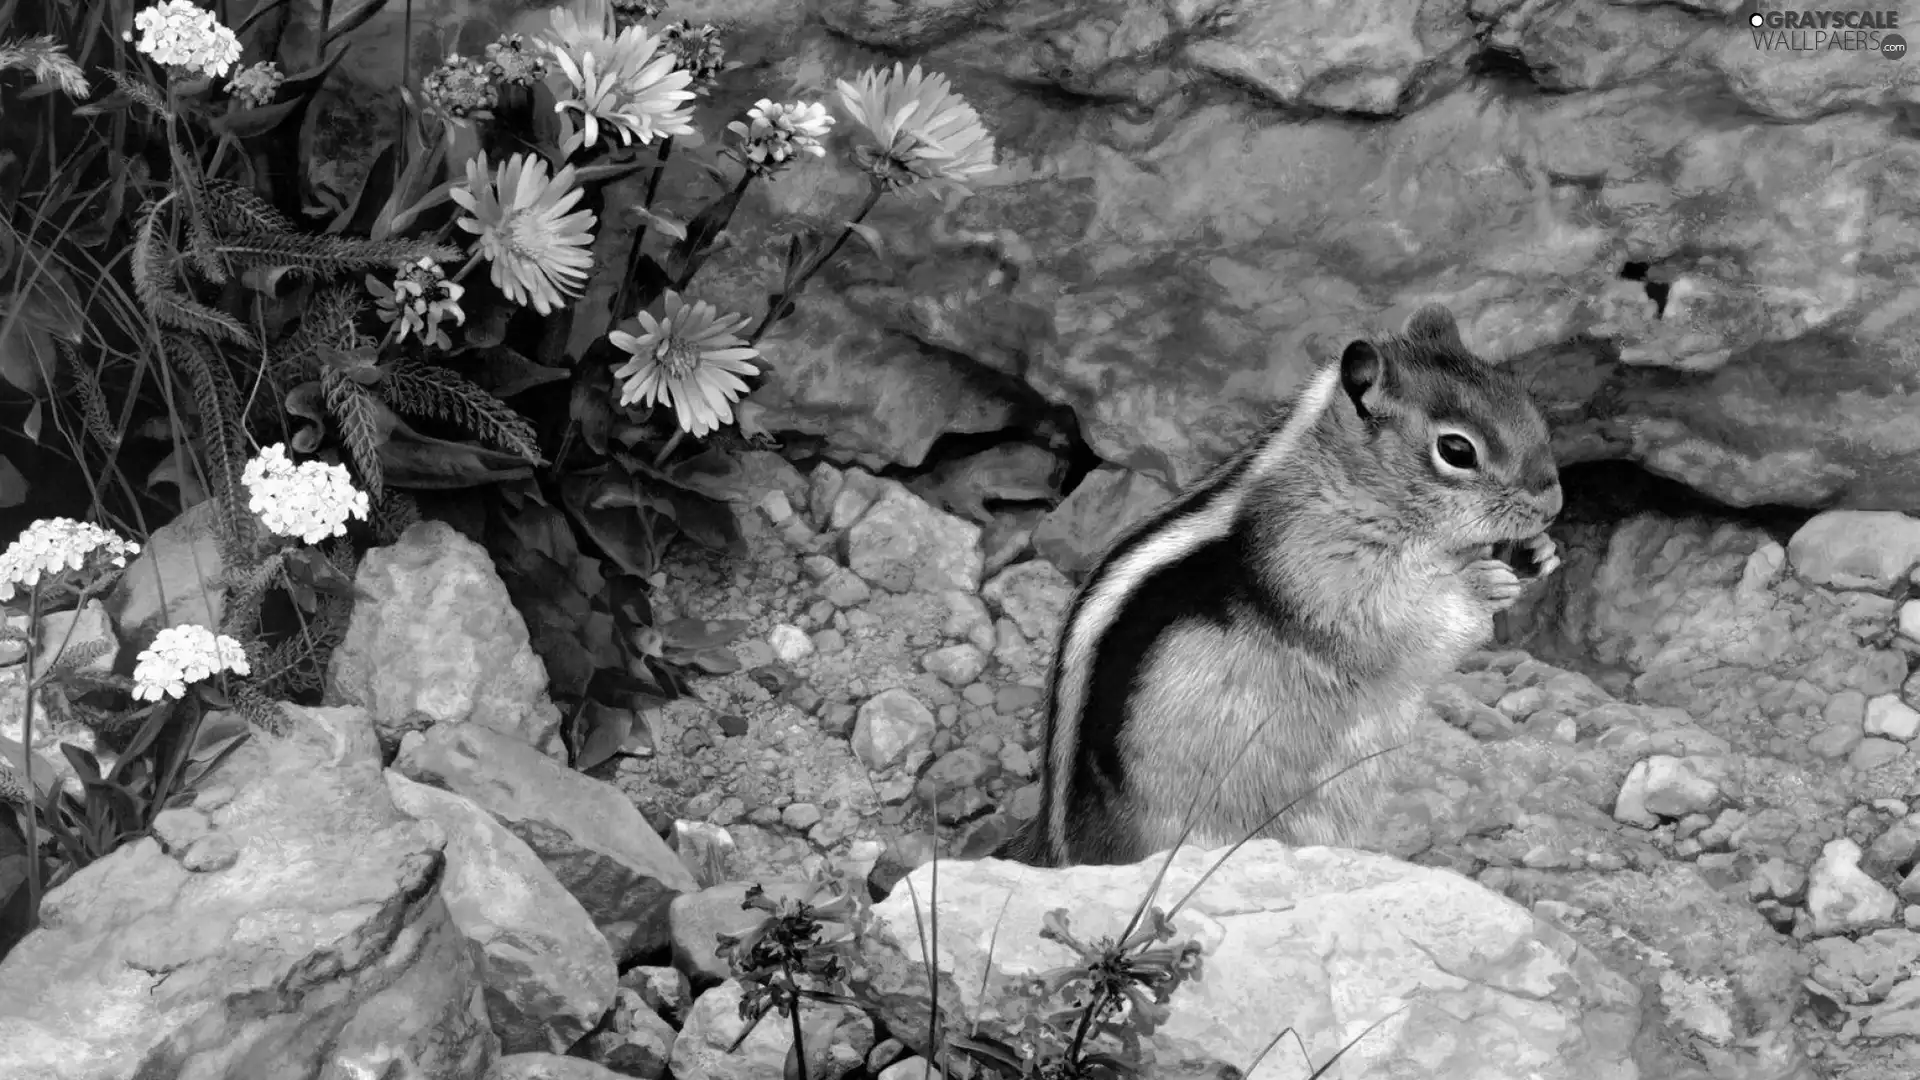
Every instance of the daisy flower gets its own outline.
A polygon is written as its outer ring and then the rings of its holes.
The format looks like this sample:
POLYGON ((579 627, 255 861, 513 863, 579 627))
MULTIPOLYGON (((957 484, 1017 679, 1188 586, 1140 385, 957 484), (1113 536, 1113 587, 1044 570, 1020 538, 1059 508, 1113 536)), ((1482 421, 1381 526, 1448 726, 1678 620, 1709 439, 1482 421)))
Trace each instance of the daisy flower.
POLYGON ((759 175, 769 175, 788 165, 799 153, 822 157, 825 152, 821 142, 834 122, 821 103, 778 103, 762 98, 748 112, 748 122, 734 121, 727 128, 742 141, 742 150, 749 168, 759 175))
POLYGON ((652 142, 657 137, 692 134, 692 75, 676 68, 676 54, 663 47, 663 39, 634 24, 613 35, 567 9, 557 9, 551 20, 552 31, 540 41, 555 63, 548 80, 557 100, 554 109, 562 115, 564 134, 561 150, 566 154, 597 144, 602 124, 617 132, 625 144, 652 142), (580 127, 574 128, 574 114, 578 114, 580 127))
POLYGON ((451 198, 470 214, 457 220, 460 227, 478 235, 477 250, 491 262, 490 278, 509 300, 548 315, 582 290, 593 260, 590 248, 596 216, 588 210, 568 212, 583 196, 584 190, 575 186, 575 170, 569 165, 549 179, 546 162, 537 155, 516 154, 491 174, 484 152, 467 163, 467 184, 451 190, 451 198))
POLYGON ((862 160, 870 172, 890 188, 904 187, 924 178, 963 182, 969 177, 994 170, 994 144, 973 108, 951 91, 947 78, 938 74, 923 74, 918 64, 909 72, 898 62, 888 73, 871 68, 852 82, 841 80, 836 85, 841 104, 872 137, 877 146, 862 149, 862 160))
POLYGON ((739 376, 757 374, 758 368, 751 362, 759 353, 736 335, 747 319, 746 315, 722 316, 706 301, 687 302, 671 289, 664 296, 664 318, 658 319, 643 311, 637 317, 644 332, 637 335, 615 330, 608 339, 632 358, 614 369, 614 379, 621 384, 620 405, 665 403, 675 411, 679 426, 694 437, 703 436, 732 421, 732 403, 748 390, 739 376))
POLYGON ((725 49, 719 40, 720 30, 709 23, 696 28, 689 21, 683 19, 677 24, 670 24, 663 29, 667 50, 674 54, 677 68, 691 76, 691 90, 702 96, 728 66, 725 61, 725 49))

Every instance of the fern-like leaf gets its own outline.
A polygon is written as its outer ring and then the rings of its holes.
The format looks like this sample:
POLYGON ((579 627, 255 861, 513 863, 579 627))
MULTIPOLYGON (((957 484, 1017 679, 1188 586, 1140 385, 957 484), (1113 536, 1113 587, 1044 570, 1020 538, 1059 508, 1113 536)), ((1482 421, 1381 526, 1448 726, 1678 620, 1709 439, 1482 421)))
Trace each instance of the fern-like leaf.
POLYGON ((534 465, 542 462, 536 442, 537 434, 530 421, 490 393, 447 368, 405 361, 390 366, 378 388, 383 399, 398 411, 449 421, 496 447, 519 455, 534 465))
POLYGON ((372 523, 377 542, 384 545, 396 544, 404 532, 423 518, 417 500, 404 491, 392 490, 387 492, 385 498, 373 506, 372 523))
POLYGON ((117 642, 96 639, 69 644, 54 660, 50 667, 50 673, 59 678, 67 677, 101 657, 117 649, 117 642))
POLYGON ((450 261, 458 256, 458 248, 419 240, 393 240, 377 241, 346 237, 255 232, 226 238, 220 245, 219 252, 236 265, 254 267, 287 267, 327 274, 412 263, 424 257, 440 261, 450 261))
POLYGON ((230 696, 236 708, 251 725, 276 735, 284 735, 291 726, 291 719, 280 702, 269 695, 256 679, 238 679, 228 681, 230 696))
POLYGON ((220 632, 240 640, 257 633, 259 613, 268 588, 280 573, 284 563, 284 554, 276 552, 252 568, 235 567, 230 570, 225 611, 220 632))
POLYGON ((176 254, 159 229, 159 215, 166 199, 143 207, 132 254, 131 265, 136 295, 157 322, 171 328, 194 331, 213 338, 223 338, 247 346, 256 345, 251 335, 232 317, 198 302, 171 285, 176 254))
POLYGON ((136 103, 141 105, 160 117, 165 117, 170 114, 165 102, 154 88, 143 79, 116 71, 109 71, 108 75, 114 80, 119 91, 136 103))
POLYGON ((21 69, 30 72, 37 81, 52 84, 72 98, 81 99, 89 95, 90 89, 80 66, 65 53, 63 45, 49 34, 0 43, 0 70, 21 69))
POLYGON ((223 234, 229 235, 257 233, 293 235, 299 231, 294 222, 251 189, 229 180, 213 178, 203 184, 204 205, 210 219, 223 234))
POLYGON ((120 436, 114 425, 97 369, 72 356, 66 370, 72 372, 76 396, 79 400, 84 430, 108 451, 117 450, 121 442, 120 436))
POLYGON ((297 329, 283 342, 273 358, 276 373, 288 383, 297 384, 318 378, 326 361, 333 356, 374 344, 371 340, 358 332, 357 323, 366 306, 364 288, 356 283, 332 286, 315 292, 303 312, 297 329))
POLYGON ((379 456, 381 437, 377 416, 378 403, 366 389, 354 381, 340 368, 330 367, 322 372, 322 385, 329 413, 339 421, 348 449, 371 501, 379 503, 384 493, 383 472, 379 456))
POLYGON ((198 339, 174 333, 166 338, 170 354, 185 367, 201 419, 203 446, 207 454, 213 496, 218 500, 221 513, 223 554, 229 567, 248 564, 257 535, 256 521, 249 507, 242 478, 247 452, 245 434, 238 422, 240 404, 229 374, 217 356, 211 356, 198 339))

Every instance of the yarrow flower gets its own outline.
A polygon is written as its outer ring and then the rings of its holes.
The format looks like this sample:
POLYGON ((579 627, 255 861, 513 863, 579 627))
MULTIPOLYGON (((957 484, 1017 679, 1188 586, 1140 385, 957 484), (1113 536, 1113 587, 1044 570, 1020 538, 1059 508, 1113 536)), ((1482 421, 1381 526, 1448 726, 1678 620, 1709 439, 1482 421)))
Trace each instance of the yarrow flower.
POLYGON ((692 134, 690 75, 675 68, 675 55, 662 48, 662 39, 635 25, 610 34, 605 25, 561 7, 550 17, 551 31, 540 41, 559 69, 549 78, 563 126, 562 153, 596 145, 603 123, 618 132, 624 144, 649 143, 659 137, 692 134), (574 127, 574 113, 579 115, 579 129, 574 127))
POLYGON ((487 119, 498 102, 497 91, 488 65, 450 53, 443 63, 422 77, 421 91, 431 106, 457 123, 463 123, 471 119, 487 119))
POLYGON ((229 88, 233 96, 249 107, 262 107, 271 103, 285 78, 274 61, 265 61, 244 67, 232 76, 229 82, 229 88))
POLYGON ((690 89, 697 95, 703 95, 726 67, 724 46, 719 42, 720 30, 711 24, 706 24, 696 29, 689 20, 683 20, 678 24, 664 27, 663 32, 668 50, 674 55, 677 68, 691 76, 690 89))
MULTIPOLYGON (((240 57, 241 46, 234 32, 221 24, 212 12, 197 6, 190 0, 165 0, 137 13, 133 21, 141 36, 135 47, 160 63, 192 75, 225 76, 240 57)), ((125 32, 122 38, 133 41, 132 32, 125 32)))
POLYGON ((402 267, 390 287, 368 274, 364 281, 376 300, 377 313, 384 322, 399 325, 394 341, 404 341, 410 331, 428 343, 443 349, 451 348, 451 343, 440 323, 449 316, 456 324, 464 325, 464 314, 458 302, 464 291, 464 286, 446 280, 443 268, 431 258, 424 256, 412 265, 402 267))
POLYGON ((947 78, 938 74, 923 74, 918 64, 910 72, 897 62, 889 73, 870 68, 851 83, 841 79, 836 85, 841 104, 871 135, 878 146, 861 148, 860 157, 870 174, 890 189, 905 187, 925 178, 959 182, 994 169, 994 144, 973 108, 951 91, 947 78))
POLYGON ((648 21, 658 17, 667 6, 662 0, 611 0, 612 13, 617 25, 621 28, 643 21, 648 21))
POLYGON ((759 175, 769 175, 788 165, 799 153, 822 157, 825 152, 821 142, 834 122, 822 103, 775 103, 763 97, 748 111, 749 122, 735 121, 728 125, 728 130, 740 138, 748 167, 759 175))
POLYGON ((596 217, 590 210, 569 211, 583 196, 583 190, 575 186, 575 169, 569 165, 549 179, 546 162, 537 155, 515 154, 490 175, 485 152, 467 162, 467 184, 450 190, 451 198, 473 216, 458 219, 459 227, 478 235, 477 249, 491 262, 490 278, 514 304, 531 305, 544 316, 581 292, 593 261, 590 248, 596 217))
POLYGON ((295 465, 285 454, 284 445, 277 443, 265 448, 243 468, 242 479, 250 494, 249 507, 273 534, 298 537, 310 545, 344 532, 348 517, 367 518, 369 511, 369 496, 355 488, 345 467, 311 460, 295 465))
POLYGON ((509 85, 528 86, 547 77, 547 65, 540 53, 527 45, 521 34, 505 34, 486 47, 489 75, 498 83, 509 85))
POLYGON ((620 405, 665 403, 675 411, 679 427, 698 438, 733 420, 731 404, 748 389, 738 376, 755 374, 758 351, 736 335, 747 320, 746 315, 722 316, 706 301, 687 302, 671 289, 664 294, 664 318, 657 319, 643 310, 637 317, 644 332, 638 335, 616 330, 609 334, 610 342, 632 356, 612 373, 621 386, 620 405))
POLYGON ((39 585, 43 575, 56 576, 66 572, 102 568, 107 565, 124 569, 126 558, 139 552, 141 546, 95 524, 60 517, 37 520, 27 527, 0 557, 0 601, 11 600, 18 585, 30 589, 39 585))
POLYGON ((185 695, 187 687, 223 671, 241 675, 251 674, 250 664, 240 643, 232 637, 216 633, 204 626, 189 624, 162 629, 149 647, 138 655, 133 673, 134 697, 139 700, 159 701, 164 697, 180 698, 185 695))

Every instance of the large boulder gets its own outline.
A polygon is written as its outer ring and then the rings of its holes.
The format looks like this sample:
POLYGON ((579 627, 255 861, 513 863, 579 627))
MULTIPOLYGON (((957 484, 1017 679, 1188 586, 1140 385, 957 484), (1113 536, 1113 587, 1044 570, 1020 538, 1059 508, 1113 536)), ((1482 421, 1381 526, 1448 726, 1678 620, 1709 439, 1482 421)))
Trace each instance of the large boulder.
POLYGON ((60 1080, 140 1076, 249 1080, 265 1077, 408 1076, 471 1080, 487 1070, 498 1047, 480 1005, 473 958, 442 897, 444 835, 399 813, 387 794, 373 727, 358 709, 288 709, 292 725, 285 738, 255 733, 206 779, 192 807, 167 811, 156 832, 84 868, 45 897, 41 925, 0 962, 0 1076, 60 1080))

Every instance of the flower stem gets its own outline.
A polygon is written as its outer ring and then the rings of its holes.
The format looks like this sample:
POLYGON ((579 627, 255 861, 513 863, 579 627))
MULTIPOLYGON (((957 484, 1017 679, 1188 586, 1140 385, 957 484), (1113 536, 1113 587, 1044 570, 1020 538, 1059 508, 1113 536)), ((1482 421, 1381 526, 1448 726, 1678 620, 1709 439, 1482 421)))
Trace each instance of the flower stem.
POLYGON ((27 806, 23 816, 27 861, 27 881, 28 899, 25 928, 30 933, 37 925, 41 896, 41 864, 37 824, 38 800, 32 772, 34 753, 33 731, 35 688, 34 668, 38 638, 40 607, 40 588, 37 583, 29 588, 29 614, 26 659, 26 690, 22 729, 22 772, 27 806))
POLYGON ((457 283, 464 279, 467 275, 480 260, 482 255, 478 245, 456 274, 450 279, 453 283, 457 283))
POLYGON ((798 297, 809 279, 834 257, 854 232, 853 226, 860 224, 876 205, 884 192, 883 186, 877 181, 871 185, 866 199, 832 245, 823 253, 808 263, 795 278, 790 289, 781 295, 779 302, 771 306, 761 321, 745 340, 750 345, 755 344, 771 326, 782 309, 798 297))
POLYGON ((798 1080, 807 1080, 806 1051, 804 1041, 799 994, 794 990, 795 980, 789 968, 787 975, 790 995, 789 1012, 792 1030, 793 1048, 798 1080))
MULTIPOLYGON (((721 220, 712 232, 715 240, 724 232, 739 201, 755 177, 755 173, 749 168, 742 176, 731 193, 732 203, 727 212, 727 217, 721 220)), ((684 292, 705 260, 705 253, 700 251, 690 251, 688 263, 671 286, 673 291, 684 292)))
MULTIPOLYGON (((617 289, 611 314, 615 323, 631 316, 634 305, 633 290, 649 228, 647 219, 643 218, 636 231, 627 258, 625 271, 617 289)), ((666 135, 660 142, 658 160, 649 177, 644 197, 643 208, 650 211, 655 202, 658 189, 674 147, 674 138, 666 135)))
POLYGON ((672 435, 656 454, 653 461, 653 466, 657 469, 662 468, 667 459, 683 440, 686 434, 685 429, 677 428, 672 435))

